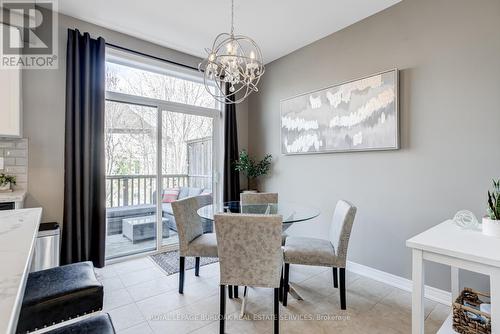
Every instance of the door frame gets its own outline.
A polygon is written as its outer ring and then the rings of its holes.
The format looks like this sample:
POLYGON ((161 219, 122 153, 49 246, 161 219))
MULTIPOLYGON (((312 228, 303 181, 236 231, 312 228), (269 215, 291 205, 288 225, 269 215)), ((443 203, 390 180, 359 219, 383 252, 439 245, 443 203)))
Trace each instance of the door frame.
MULTIPOLYGON (((212 118, 212 185, 213 203, 219 203, 222 199, 222 183, 220 175, 222 174, 220 159, 222 152, 222 143, 223 137, 220 132, 222 120, 222 114, 221 110, 211 109, 196 107, 184 111, 180 110, 173 110, 165 104, 162 103, 158 109, 157 138, 158 147, 157 154, 157 170, 161 172, 163 165, 162 157, 163 141, 163 113, 168 112, 181 113, 198 116, 212 118)), ((157 206, 156 210, 157 218, 157 236, 162 236, 156 238, 157 244, 156 250, 159 253, 178 249, 178 244, 162 245, 163 236, 162 209, 162 194, 159 190, 163 189, 163 183, 162 173, 157 173, 157 196, 156 200, 157 206)))
POLYGON ((162 157, 162 152, 163 146, 162 139, 163 133, 162 118, 164 112, 173 112, 212 118, 212 178, 213 200, 216 205, 222 201, 223 188, 222 190, 223 174, 222 165, 221 161, 223 152, 223 136, 221 131, 223 118, 221 104, 217 103, 218 109, 214 109, 179 103, 115 92, 106 91, 105 97, 106 101, 116 102, 142 106, 152 107, 157 109, 157 131, 156 174, 156 230, 156 249, 152 251, 148 251, 107 260, 107 263, 119 262, 137 256, 146 254, 150 255, 172 250, 178 249, 178 243, 169 245, 162 245, 163 235, 162 212, 162 194, 160 190, 163 188, 162 168, 163 164, 162 157))

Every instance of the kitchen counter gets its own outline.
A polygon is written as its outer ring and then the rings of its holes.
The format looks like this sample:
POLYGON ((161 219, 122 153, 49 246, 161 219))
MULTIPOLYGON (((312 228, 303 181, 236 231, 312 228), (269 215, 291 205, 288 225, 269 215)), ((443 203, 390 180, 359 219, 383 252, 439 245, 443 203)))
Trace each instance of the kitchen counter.
POLYGON ((24 293, 26 282, 29 272, 38 229, 40 223, 42 212, 41 208, 13 210, 0 211, 0 264, 1 268, 0 273, 0 333, 5 333, 10 334, 15 332, 24 293))
POLYGON ((26 194, 26 190, 15 190, 11 192, 0 192, 0 203, 9 202, 23 202, 25 198, 26 194))

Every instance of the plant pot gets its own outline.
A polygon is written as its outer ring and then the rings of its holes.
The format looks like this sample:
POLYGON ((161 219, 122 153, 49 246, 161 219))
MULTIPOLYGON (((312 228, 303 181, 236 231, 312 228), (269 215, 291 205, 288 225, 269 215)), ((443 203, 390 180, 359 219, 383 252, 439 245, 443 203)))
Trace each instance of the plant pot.
POLYGON ((500 238, 500 220, 494 220, 488 217, 483 217, 482 220, 482 233, 486 235, 495 237, 500 238))
POLYGON ((6 192, 11 190, 11 184, 10 182, 6 182, 8 183, 0 184, 0 192, 6 192))

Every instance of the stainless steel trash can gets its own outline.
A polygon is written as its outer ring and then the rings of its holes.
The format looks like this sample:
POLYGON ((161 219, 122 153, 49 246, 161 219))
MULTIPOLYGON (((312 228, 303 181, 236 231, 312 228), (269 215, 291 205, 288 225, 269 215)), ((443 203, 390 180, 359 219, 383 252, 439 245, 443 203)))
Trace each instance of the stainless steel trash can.
POLYGON ((34 251, 31 268, 31 272, 47 269, 59 266, 60 238, 60 228, 58 223, 42 223, 39 228, 34 251))

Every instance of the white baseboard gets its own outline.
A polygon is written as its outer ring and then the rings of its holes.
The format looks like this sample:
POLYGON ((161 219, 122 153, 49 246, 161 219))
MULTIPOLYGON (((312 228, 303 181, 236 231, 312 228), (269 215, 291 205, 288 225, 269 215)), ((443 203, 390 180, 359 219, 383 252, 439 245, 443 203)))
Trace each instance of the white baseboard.
MULTIPOLYGON (((412 292, 413 283, 411 280, 398 276, 376 269, 364 265, 349 261, 347 261, 347 270, 359 275, 364 276, 400 289, 405 291, 412 292)), ((425 298, 446 305, 451 305, 451 294, 450 292, 425 285, 425 298)))

